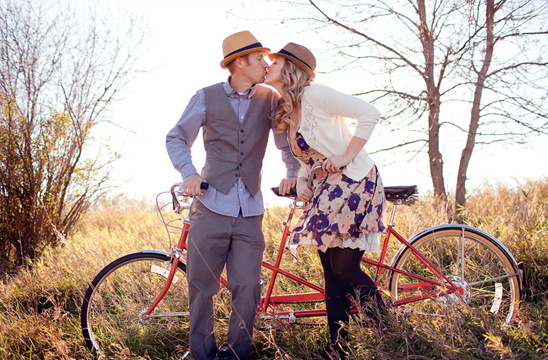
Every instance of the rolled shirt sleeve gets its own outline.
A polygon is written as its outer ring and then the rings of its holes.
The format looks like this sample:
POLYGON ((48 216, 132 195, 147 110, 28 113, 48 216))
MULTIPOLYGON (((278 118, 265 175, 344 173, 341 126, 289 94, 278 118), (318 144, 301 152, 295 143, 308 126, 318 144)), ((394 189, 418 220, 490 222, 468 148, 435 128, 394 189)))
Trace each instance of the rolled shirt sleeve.
POLYGON ((275 133, 274 131, 273 135, 276 146, 281 152, 282 156, 282 160, 286 167, 286 178, 296 178, 298 173, 301 166, 299 162, 293 155, 289 146, 287 139, 287 133, 275 133))
POLYGON ((166 148, 171 161, 175 169, 180 172, 182 178, 198 173, 192 162, 191 149, 192 145, 205 121, 205 99, 203 90, 200 89, 191 99, 188 104, 182 115, 176 124, 168 133, 166 137, 166 148))
MULTIPOLYGON (((298 174, 299 170, 301 166, 299 161, 294 157, 291 151, 289 143, 287 139, 287 133, 277 133, 272 129, 273 136, 276 147, 281 151, 282 160, 286 167, 286 178, 296 178, 298 174)), ((276 92, 272 91, 271 105, 271 109, 270 118, 273 119, 276 111, 279 97, 276 92)))

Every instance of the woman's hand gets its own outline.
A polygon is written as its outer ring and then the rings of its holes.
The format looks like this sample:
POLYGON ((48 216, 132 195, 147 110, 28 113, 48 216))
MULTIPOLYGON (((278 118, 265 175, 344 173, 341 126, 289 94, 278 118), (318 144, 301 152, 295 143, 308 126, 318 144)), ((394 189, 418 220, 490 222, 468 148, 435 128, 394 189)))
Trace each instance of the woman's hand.
POLYGON ((366 144, 367 140, 354 136, 353 136, 344 153, 339 155, 334 155, 329 157, 324 161, 322 165, 322 169, 331 173, 339 172, 346 166, 351 162, 358 153, 366 144))
POLYGON ((351 162, 352 158, 345 154, 341 154, 343 155, 336 155, 328 157, 322 164, 322 169, 330 173, 340 172, 346 166, 351 162))
POLYGON ((297 181, 297 198, 301 201, 305 202, 309 202, 312 198, 313 196, 313 192, 312 190, 308 188, 308 182, 306 178, 299 178, 297 181))

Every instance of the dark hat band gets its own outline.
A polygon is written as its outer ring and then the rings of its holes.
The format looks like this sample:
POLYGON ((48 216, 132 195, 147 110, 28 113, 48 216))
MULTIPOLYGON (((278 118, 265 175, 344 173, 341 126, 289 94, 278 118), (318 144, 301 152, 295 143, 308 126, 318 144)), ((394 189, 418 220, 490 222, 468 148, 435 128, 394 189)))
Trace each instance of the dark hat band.
POLYGON ((259 42, 252 44, 242 48, 236 50, 226 55, 224 58, 225 59, 230 56, 243 51, 255 48, 261 48, 263 47, 261 43, 259 42))
POLYGON ((292 57, 298 60, 308 67, 309 69, 313 71, 312 67, 304 61, 290 52, 283 49, 282 49, 277 53, 287 55, 292 57))

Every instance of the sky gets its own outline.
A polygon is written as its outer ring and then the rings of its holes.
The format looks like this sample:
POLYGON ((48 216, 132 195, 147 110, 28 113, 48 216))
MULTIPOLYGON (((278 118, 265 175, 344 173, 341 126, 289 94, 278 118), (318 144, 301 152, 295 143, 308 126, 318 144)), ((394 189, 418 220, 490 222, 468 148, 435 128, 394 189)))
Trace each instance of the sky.
MULTIPOLYGON (((150 36, 143 56, 139 61, 139 67, 147 70, 128 85, 122 93, 123 98, 115 103, 107 115, 111 121, 118 125, 103 129, 103 136, 109 137, 112 148, 121 155, 111 175, 116 191, 137 198, 152 201, 159 192, 166 191, 175 182, 181 181, 180 175, 172 166, 165 149, 165 136, 178 120, 190 99, 198 89, 227 79, 229 73, 218 65, 222 59, 222 42, 227 35, 244 30, 250 30, 263 45, 277 51, 290 41, 305 45, 318 55, 321 40, 278 23, 262 22, 257 18, 269 18, 269 14, 281 10, 277 2, 245 1, 241 7, 239 1, 215 0, 115 0, 119 6, 130 11, 137 11, 146 15, 150 36)), ((474 152, 469 169, 467 187, 470 192, 486 183, 516 185, 530 179, 534 180, 548 177, 548 138, 532 138, 529 147, 496 145, 489 147, 489 151, 474 152)), ((426 154, 409 160, 396 150, 393 154, 374 157, 385 185, 403 185, 418 184, 422 194, 431 191, 431 183, 426 154)), ((264 161, 262 187, 266 206, 287 204, 288 200, 276 198, 269 190, 285 176, 285 168, 271 138, 264 161)), ((459 152, 450 149, 462 146, 449 138, 441 149, 446 152, 446 187, 452 192, 455 175, 451 170, 457 168, 459 152)), ((353 80, 352 74, 318 74, 316 82, 344 91, 347 83, 353 80)), ((381 147, 386 131, 381 122, 377 127, 366 149, 370 152, 381 147)), ((205 160, 202 143, 199 138, 193 146, 193 163, 200 170, 205 160)), ((322 70, 322 58, 317 56, 317 70, 322 70)), ((292 14, 289 8, 286 14, 292 14)))

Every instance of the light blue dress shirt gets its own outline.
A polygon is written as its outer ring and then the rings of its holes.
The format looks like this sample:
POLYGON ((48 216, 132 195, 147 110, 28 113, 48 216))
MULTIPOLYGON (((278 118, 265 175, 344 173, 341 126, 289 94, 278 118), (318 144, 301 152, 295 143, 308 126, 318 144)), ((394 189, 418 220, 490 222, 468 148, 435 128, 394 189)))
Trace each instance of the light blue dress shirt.
MULTIPOLYGON (((183 178, 190 175, 198 173, 192 162, 191 153, 191 148, 201 128, 205 122, 206 109, 204 92, 201 88, 191 99, 178 122, 166 137, 166 147, 171 160, 174 166, 181 174, 183 178)), ((246 187, 240 177, 226 195, 210 185, 206 193, 198 198, 209 210, 222 215, 236 217, 241 213, 245 217, 260 215, 264 213, 264 206, 262 192, 258 192, 253 196, 246 187)), ((246 93, 239 93, 232 89, 229 82, 230 78, 222 84, 232 107, 241 123, 244 119, 254 93, 255 87, 250 88, 246 93)), ((300 165, 291 153, 287 140, 286 134, 274 134, 275 145, 282 151, 282 159, 286 166, 287 171, 286 178, 296 178, 300 165)), ((277 105, 277 99, 273 93, 272 100, 272 117, 277 105)))

